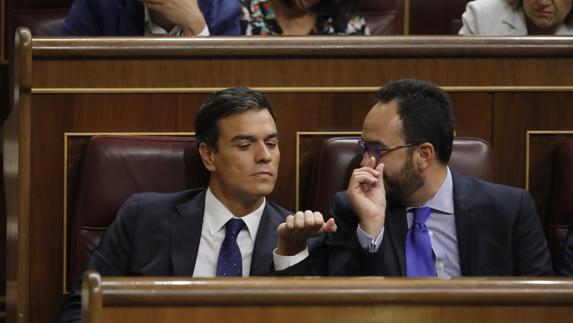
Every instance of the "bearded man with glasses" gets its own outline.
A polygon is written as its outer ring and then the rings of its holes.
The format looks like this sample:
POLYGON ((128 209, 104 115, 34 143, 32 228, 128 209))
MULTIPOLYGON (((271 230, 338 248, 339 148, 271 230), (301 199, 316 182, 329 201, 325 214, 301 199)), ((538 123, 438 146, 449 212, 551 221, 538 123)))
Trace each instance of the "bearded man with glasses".
POLYGON ((454 135, 454 118, 451 103, 446 93, 431 83, 415 80, 399 80, 386 85, 378 93, 378 103, 372 107, 364 121, 360 143, 363 155, 360 168, 354 170, 346 192, 337 192, 332 213, 339 230, 328 235, 327 244, 330 275, 438 276, 442 278, 461 276, 553 275, 553 271, 545 237, 532 198, 525 190, 491 183, 459 174, 448 164, 452 150, 454 135))

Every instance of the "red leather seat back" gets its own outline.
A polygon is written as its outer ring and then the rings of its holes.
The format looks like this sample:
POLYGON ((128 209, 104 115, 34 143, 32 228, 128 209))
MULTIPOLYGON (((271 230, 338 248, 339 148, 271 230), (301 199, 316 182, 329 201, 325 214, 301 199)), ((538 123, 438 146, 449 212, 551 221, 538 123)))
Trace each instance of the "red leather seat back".
POLYGON ((67 7, 63 9, 47 9, 25 10, 14 12, 13 19, 13 24, 15 28, 20 27, 27 27, 30 29, 33 36, 52 36, 61 35, 64 21, 68 14, 69 10, 67 7))
POLYGON ((80 277, 92 252, 108 227, 113 221, 120 206, 132 194, 138 192, 174 192, 189 188, 204 187, 208 186, 208 171, 204 168, 193 137, 119 136, 96 136, 91 139, 84 156, 75 207, 71 216, 72 229, 70 278, 72 283, 80 277))
POLYGON ((410 35, 444 35, 457 34, 462 25, 461 17, 469 0, 410 0, 410 35))
POLYGON ((11 20, 12 31, 21 26, 28 27, 31 31, 33 36, 43 36, 60 35, 62 30, 63 22, 67 16, 73 0, 18 0, 11 3, 11 12, 10 16, 11 20))

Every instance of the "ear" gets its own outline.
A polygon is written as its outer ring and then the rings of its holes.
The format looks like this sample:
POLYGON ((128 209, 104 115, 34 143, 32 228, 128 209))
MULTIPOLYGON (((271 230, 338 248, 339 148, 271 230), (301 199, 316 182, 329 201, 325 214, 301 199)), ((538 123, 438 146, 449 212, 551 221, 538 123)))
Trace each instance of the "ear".
POLYGON ((203 163, 206 169, 210 172, 216 171, 215 170, 214 157, 215 152, 213 148, 209 147, 206 143, 203 142, 199 144, 199 153, 201 157, 203 163))
POLYGON ((418 146, 415 154, 415 158, 414 162, 417 166, 421 170, 428 168, 433 162, 435 158, 435 150, 432 144, 428 142, 424 142, 418 146))

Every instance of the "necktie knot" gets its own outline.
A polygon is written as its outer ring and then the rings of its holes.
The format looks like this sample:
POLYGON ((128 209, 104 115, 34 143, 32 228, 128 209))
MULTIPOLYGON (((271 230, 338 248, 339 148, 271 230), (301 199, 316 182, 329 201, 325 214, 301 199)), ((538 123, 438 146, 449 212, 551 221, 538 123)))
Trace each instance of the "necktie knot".
POLYGON ((414 209, 414 214, 413 221, 415 224, 424 225, 429 216, 431 212, 431 208, 427 207, 421 207, 414 209))
POLYGON ((225 239, 229 239, 236 240, 239 233, 242 229, 245 224, 243 220, 241 219, 237 219, 233 218, 228 221, 225 226, 226 226, 226 234, 225 239))

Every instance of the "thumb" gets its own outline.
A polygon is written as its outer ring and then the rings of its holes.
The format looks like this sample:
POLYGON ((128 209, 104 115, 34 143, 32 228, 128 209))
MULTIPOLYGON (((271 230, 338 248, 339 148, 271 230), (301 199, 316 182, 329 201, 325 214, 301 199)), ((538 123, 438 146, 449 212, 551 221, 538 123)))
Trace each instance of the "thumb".
POLYGON ((331 233, 336 231, 337 230, 337 226, 335 222, 334 218, 329 218, 326 223, 324 223, 320 231, 320 234, 325 233, 331 233))

